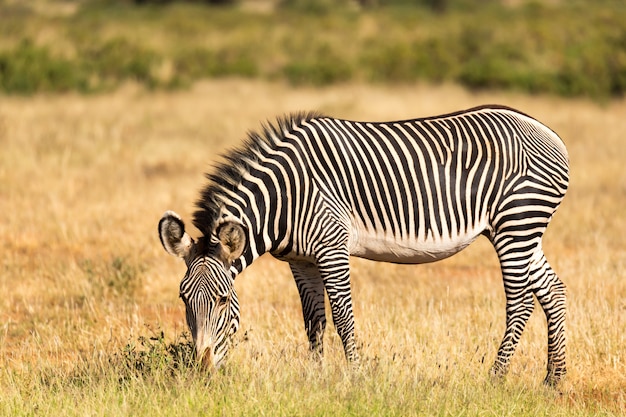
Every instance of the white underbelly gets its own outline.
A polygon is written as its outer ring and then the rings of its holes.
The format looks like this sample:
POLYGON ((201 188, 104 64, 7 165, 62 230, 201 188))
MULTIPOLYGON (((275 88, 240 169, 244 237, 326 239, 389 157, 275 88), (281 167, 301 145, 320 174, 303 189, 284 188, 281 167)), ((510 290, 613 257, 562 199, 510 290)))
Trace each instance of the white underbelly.
POLYGON ((374 233, 361 229, 355 229, 351 237, 350 250, 351 255, 371 260, 396 263, 417 264, 437 261, 452 256, 468 246, 482 233, 485 227, 479 226, 462 235, 438 237, 430 236, 425 239, 411 236, 400 239, 390 234, 374 233))

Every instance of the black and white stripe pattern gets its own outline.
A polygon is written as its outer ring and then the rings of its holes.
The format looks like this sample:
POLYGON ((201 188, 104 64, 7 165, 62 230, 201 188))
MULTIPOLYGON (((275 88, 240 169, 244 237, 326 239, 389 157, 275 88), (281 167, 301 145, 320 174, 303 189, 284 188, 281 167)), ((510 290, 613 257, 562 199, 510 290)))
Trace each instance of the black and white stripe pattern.
POLYGON ((186 305, 186 319, 196 346, 203 347, 198 352, 198 356, 205 364, 210 366, 219 364, 227 353, 231 336, 239 329, 239 306, 237 298, 232 289, 231 277, 224 273, 224 265, 220 262, 211 257, 200 256, 195 258, 188 267, 188 271, 180 285, 180 296, 186 305))
MULTIPOLYGON (((565 373, 565 288, 542 254, 541 239, 551 217, 565 195, 568 184, 568 157, 563 142, 555 133, 536 120, 511 108, 487 106, 442 116, 385 123, 359 122, 335 119, 316 114, 292 115, 264 128, 261 133, 251 133, 245 145, 225 155, 225 161, 208 176, 210 184, 203 190, 193 222, 205 236, 215 236, 222 218, 238 219, 247 234, 247 248, 229 267, 234 277, 265 252, 289 262, 301 297, 306 328, 312 349, 321 351, 325 325, 324 292, 328 293, 334 322, 349 360, 357 360, 348 258, 352 255, 388 262, 419 263, 435 261, 457 253, 482 234, 490 239, 500 259, 507 300, 507 328, 491 374, 503 376, 533 307, 533 293, 544 310, 548 321, 548 383, 556 383, 565 373)), ((190 266, 187 279, 192 286, 195 276, 190 266)), ((222 278, 232 293, 233 286, 222 278)), ((199 259, 208 256, 200 250, 199 259)))

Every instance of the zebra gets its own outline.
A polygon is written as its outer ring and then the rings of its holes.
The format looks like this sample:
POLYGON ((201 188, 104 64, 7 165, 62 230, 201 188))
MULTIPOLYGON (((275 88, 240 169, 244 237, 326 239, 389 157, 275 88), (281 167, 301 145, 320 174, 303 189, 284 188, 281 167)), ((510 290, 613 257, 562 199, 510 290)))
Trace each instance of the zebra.
POLYGON ((569 159, 564 143, 555 132, 530 116, 509 107, 488 105, 444 115, 389 122, 361 122, 332 118, 319 113, 299 113, 280 117, 273 123, 264 123, 259 131, 250 133, 242 145, 227 151, 207 176, 208 184, 201 190, 192 222, 202 234, 196 241, 186 231, 182 218, 172 210, 164 213, 158 226, 161 243, 169 254, 183 258, 188 269, 180 284, 180 295, 186 307, 186 317, 199 361, 211 370, 221 366, 239 326, 240 308, 233 284, 236 277, 265 252, 288 262, 300 296, 306 333, 311 351, 323 354, 323 337, 326 325, 325 294, 348 362, 359 363, 351 293, 349 256, 385 262, 419 264, 440 260, 457 253, 483 234, 490 240, 499 258, 506 299, 506 330, 489 374, 495 379, 503 378, 537 299, 546 316, 548 348, 546 384, 555 385, 566 375, 565 345, 566 289, 544 256, 541 237, 566 193, 569 179, 569 159))

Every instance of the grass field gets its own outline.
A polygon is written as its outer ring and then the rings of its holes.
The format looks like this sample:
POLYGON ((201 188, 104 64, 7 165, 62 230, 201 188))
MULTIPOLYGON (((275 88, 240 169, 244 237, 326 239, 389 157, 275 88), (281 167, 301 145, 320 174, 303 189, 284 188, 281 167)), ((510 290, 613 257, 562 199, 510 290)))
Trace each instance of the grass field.
POLYGON ((199 83, 186 92, 151 92, 129 85, 116 92, 93 96, 67 95, 4 97, 0 100, 0 406, 0 415, 152 416, 225 415, 623 415, 626 411, 626 241, 625 100, 613 101, 600 105, 585 101, 494 92, 475 94, 451 85, 432 87, 419 84, 391 87, 346 84, 320 89, 291 87, 281 83, 228 79, 199 83), (182 302, 176 297, 185 266, 165 253, 159 243, 156 226, 165 209, 174 209, 188 220, 206 171, 225 148, 236 144, 263 121, 292 110, 315 109, 339 117, 369 120, 395 119, 447 112, 483 103, 499 103, 515 107, 540 119, 563 137, 571 157, 571 187, 544 240, 545 253, 568 288, 568 375, 560 393, 542 387, 546 355, 546 322, 540 308, 534 311, 504 384, 490 384, 487 373, 504 330, 504 297, 497 259, 489 244, 482 239, 454 258, 426 266, 401 266, 354 259, 352 276, 358 339, 362 344, 363 365, 353 372, 346 367, 339 339, 331 327, 327 333, 326 357, 321 364, 309 359, 297 293, 286 264, 264 256, 236 280, 243 315, 237 345, 224 369, 209 378, 192 365, 182 302))

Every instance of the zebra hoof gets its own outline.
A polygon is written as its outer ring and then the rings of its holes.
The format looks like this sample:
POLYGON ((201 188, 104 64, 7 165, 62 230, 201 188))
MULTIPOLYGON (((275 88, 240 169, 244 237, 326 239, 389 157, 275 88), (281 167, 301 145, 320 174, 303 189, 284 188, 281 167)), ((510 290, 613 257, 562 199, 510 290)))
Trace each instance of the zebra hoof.
POLYGON ((508 369, 502 365, 498 362, 497 362, 495 363, 494 363, 489 372, 489 379, 491 383, 496 384, 501 384, 504 380, 508 369))
POLYGON ((543 382, 544 386, 552 388, 556 388, 561 385, 561 381, 562 382, 566 373, 565 367, 561 369, 556 369, 551 372, 549 371, 545 378, 543 382))

